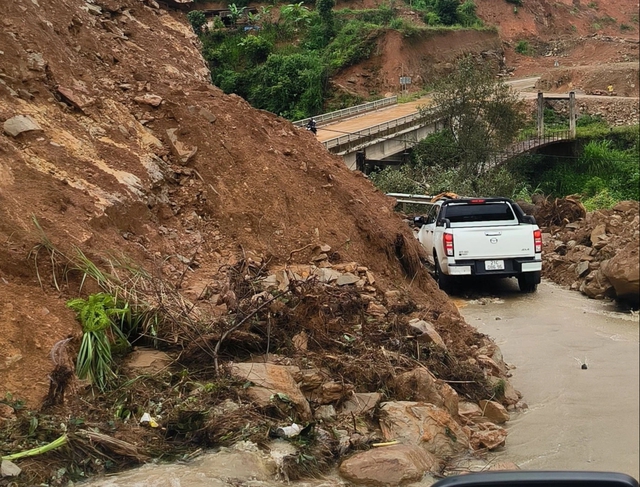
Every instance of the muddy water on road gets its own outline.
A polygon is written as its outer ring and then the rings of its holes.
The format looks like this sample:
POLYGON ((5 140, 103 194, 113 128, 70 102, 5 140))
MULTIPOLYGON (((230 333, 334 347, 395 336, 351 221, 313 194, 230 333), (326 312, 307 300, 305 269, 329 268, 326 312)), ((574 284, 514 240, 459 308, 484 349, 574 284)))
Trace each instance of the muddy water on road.
POLYGON ((515 366, 511 382, 523 395, 530 409, 512 416, 508 428, 509 434, 505 451, 496 455, 496 462, 502 457, 515 462, 523 469, 620 471, 639 478, 639 330, 637 313, 618 311, 614 305, 588 299, 578 293, 566 290, 549 283, 542 283, 535 294, 521 296, 507 285, 479 299, 455 300, 467 322, 494 339, 501 349, 506 362, 515 366))

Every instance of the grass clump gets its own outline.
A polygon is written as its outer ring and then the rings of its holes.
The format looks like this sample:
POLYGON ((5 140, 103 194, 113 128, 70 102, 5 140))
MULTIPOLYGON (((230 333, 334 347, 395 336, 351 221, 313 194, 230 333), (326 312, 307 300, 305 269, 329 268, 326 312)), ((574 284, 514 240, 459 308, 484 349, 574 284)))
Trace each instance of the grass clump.
POLYGON ((131 313, 127 304, 118 303, 115 297, 105 293, 97 293, 89 296, 86 300, 81 298, 69 300, 66 305, 76 312, 83 329, 82 339, 76 362, 76 371, 79 379, 87 379, 101 390, 105 391, 117 376, 113 369, 112 344, 129 347, 129 342, 123 331, 126 325, 131 320, 131 313))

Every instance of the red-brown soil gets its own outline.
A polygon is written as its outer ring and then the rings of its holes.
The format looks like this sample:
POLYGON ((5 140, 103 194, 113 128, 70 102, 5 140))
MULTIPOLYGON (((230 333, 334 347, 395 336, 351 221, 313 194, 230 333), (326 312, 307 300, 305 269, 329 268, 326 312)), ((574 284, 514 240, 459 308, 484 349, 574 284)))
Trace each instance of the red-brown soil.
MULTIPOLYGON (((198 50, 199 44, 182 13, 163 11, 153 1, 119 0, 48 2, 29 1, 4 2, 0 27, 0 124, 17 115, 29 115, 42 129, 15 136, 0 133, 0 397, 8 393, 36 409, 47 391, 51 349, 58 340, 80 336, 80 327, 65 301, 94 289, 80 286, 81 274, 60 268, 53 283, 51 267, 65 261, 50 250, 73 254, 77 248, 106 268, 106 255, 123 253, 145 268, 177 283, 190 296, 219 277, 220 269, 247 257, 274 265, 309 262, 317 244, 330 245, 338 262, 355 262, 373 271, 379 290, 399 289, 436 317, 435 323, 453 349, 465 354, 475 339, 471 328, 462 321, 453 304, 424 271, 410 276, 400 262, 421 252, 409 228, 393 210, 393 201, 374 189, 363 175, 348 171, 339 157, 329 155, 311 134, 274 115, 254 109, 237 96, 227 96, 208 83, 208 72, 198 50), (173 129, 185 151, 198 150, 188 161, 166 131, 173 129)), ((538 73, 549 67, 550 58, 522 58, 511 50, 518 31, 547 40, 567 31, 560 15, 571 7, 548 7, 557 20, 549 24, 549 15, 533 10, 513 15, 508 5, 492 8, 493 2, 478 2, 478 13, 488 22, 497 21, 501 34, 456 32, 411 44, 392 32, 381 39, 379 57, 343 74, 334 81, 364 90, 393 90, 399 67, 419 79, 428 79, 469 48, 499 56, 500 40, 507 41, 506 66, 523 65, 522 73, 538 73), (366 84, 374 76, 381 79, 381 85, 366 84), (349 83, 352 77, 366 81, 349 83)), ((599 48, 611 41, 582 38, 566 59, 588 56, 588 46, 598 46, 589 61, 596 64, 621 60, 599 48)), ((631 1, 621 0, 600 7, 617 19, 630 14, 631 1)), ((637 62, 637 43, 624 43, 617 53, 637 62)), ((587 34, 590 16, 580 14, 577 34, 587 34)), ((634 37, 638 26, 627 19, 634 37)))

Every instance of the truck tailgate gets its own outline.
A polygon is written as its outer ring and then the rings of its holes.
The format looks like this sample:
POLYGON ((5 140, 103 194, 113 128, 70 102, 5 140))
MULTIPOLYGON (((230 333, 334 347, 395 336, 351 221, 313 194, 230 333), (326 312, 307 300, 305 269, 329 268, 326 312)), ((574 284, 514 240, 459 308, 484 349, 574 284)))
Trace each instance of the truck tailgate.
POLYGON ((466 227, 460 232, 454 232, 454 245, 455 259, 481 259, 525 257, 530 257, 534 255, 534 243, 533 232, 534 228, 530 225, 521 225, 499 226, 478 228, 466 227))

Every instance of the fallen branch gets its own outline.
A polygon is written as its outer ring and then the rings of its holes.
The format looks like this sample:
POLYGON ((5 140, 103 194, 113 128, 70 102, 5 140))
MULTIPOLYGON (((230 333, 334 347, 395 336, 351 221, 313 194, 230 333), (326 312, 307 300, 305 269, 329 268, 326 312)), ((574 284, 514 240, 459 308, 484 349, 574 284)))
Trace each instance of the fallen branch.
POLYGON ((141 463, 150 459, 150 457, 140 452, 139 451, 137 446, 132 444, 112 437, 108 435, 103 434, 87 430, 81 430, 77 434, 86 438, 91 442, 97 444, 118 455, 133 459, 141 463))

